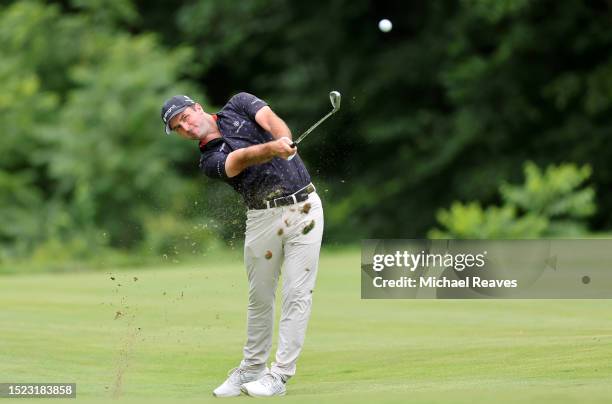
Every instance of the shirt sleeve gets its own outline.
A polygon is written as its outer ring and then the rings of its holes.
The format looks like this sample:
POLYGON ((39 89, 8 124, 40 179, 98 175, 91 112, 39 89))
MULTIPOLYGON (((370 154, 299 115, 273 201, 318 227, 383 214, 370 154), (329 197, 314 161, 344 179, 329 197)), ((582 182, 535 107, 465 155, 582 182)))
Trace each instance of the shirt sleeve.
POLYGON ((225 164, 228 154, 221 151, 212 151, 201 154, 199 168, 210 178, 226 180, 228 177, 225 168, 225 164))
POLYGON ((268 105, 266 102, 249 93, 245 92, 241 92, 233 96, 230 101, 234 106, 237 109, 247 114, 250 118, 255 119, 255 114, 263 107, 268 105))

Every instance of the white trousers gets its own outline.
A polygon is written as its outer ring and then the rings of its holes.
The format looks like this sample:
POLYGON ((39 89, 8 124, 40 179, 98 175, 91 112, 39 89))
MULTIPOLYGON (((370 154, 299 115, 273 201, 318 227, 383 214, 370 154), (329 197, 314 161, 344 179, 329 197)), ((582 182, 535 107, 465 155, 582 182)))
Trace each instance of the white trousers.
POLYGON ((265 366, 271 350, 274 325, 274 314, 275 294, 282 265, 282 305, 279 326, 279 337, 275 361, 270 370, 280 375, 286 380, 295 374, 296 362, 302 348, 311 311, 312 295, 316 279, 324 222, 322 205, 319 197, 314 191, 306 201, 288 206, 259 210, 248 210, 247 215, 244 256, 249 285, 249 300, 247 318, 247 340, 243 350, 242 367, 256 369, 265 366))

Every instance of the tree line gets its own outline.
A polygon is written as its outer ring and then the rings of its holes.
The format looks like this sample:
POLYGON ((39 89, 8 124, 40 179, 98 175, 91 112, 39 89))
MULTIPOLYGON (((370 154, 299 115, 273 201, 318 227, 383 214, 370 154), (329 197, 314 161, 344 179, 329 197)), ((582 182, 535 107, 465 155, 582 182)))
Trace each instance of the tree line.
POLYGON ((247 90, 266 100, 297 134, 329 110, 327 95, 331 89, 343 93, 343 109, 302 144, 300 150, 326 204, 327 242, 350 242, 369 237, 424 237, 436 223, 437 212, 455 202, 503 203, 498 192, 501 183, 521 181, 526 160, 540 166, 565 163, 591 166, 597 209, 587 225, 591 231, 607 230, 612 224, 610 186, 612 182, 612 121, 611 5, 608 1, 447 0, 427 2, 329 1, 317 3, 276 0, 186 2, 172 6, 162 1, 121 0, 112 2, 72 0, 50 2, 5 0, 0 7, 0 116, 5 128, 0 140, 0 196, 2 260, 31 255, 42 249, 86 255, 96 246, 163 253, 198 251, 222 238, 230 242, 241 237, 243 206, 226 186, 203 179, 197 168, 197 145, 163 135, 159 112, 162 101, 175 93, 188 93, 213 113, 234 93, 247 90), (377 29, 380 18, 390 18, 394 28, 386 34, 377 29))

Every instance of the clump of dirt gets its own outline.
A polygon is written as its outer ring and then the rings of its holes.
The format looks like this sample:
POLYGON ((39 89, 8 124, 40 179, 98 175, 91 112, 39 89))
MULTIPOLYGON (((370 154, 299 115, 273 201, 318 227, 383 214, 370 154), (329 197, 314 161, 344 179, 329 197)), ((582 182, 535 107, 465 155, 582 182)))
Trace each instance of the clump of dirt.
POLYGON ((115 279, 115 277, 111 276, 110 279, 114 281, 115 279))
POLYGON ((270 259, 271 259, 273 255, 271 251, 269 250, 267 250, 265 256, 265 258, 269 260, 270 259))
POLYGON ((115 320, 122 316, 124 314, 120 311, 117 311, 114 318, 115 320))
POLYGON ((303 234, 305 235, 309 233, 315 226, 315 221, 313 220, 307 225, 306 225, 302 231, 303 234))
POLYGON ((138 281, 138 277, 133 277, 133 279, 135 282, 138 281))
POLYGON ((307 268, 304 270, 308 272, 311 270, 308 268, 307 268))
POLYGON ((284 235, 283 234, 283 229, 281 228, 277 231, 277 235, 280 236, 284 235))
POLYGON ((302 206, 301 211, 301 213, 306 214, 308 214, 311 208, 311 204, 310 203, 306 203, 302 206))
POLYGON ((290 223, 287 218, 286 220, 285 218, 284 222, 287 227, 291 226, 290 225, 290 223))

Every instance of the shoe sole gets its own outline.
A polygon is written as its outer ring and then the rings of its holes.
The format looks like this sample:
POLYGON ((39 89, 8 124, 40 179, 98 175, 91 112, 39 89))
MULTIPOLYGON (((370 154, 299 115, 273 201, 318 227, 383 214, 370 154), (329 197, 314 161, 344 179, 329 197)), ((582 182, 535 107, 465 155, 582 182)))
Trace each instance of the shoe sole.
POLYGON ((271 396, 263 396, 251 395, 246 388, 241 386, 240 391, 241 389, 241 392, 250 397, 269 397, 280 396, 284 396, 286 395, 286 391, 282 392, 282 393, 271 396))
POLYGON ((239 393, 234 395, 218 395, 213 392, 212 395, 217 398, 225 398, 234 397, 238 397, 242 394, 239 393))

